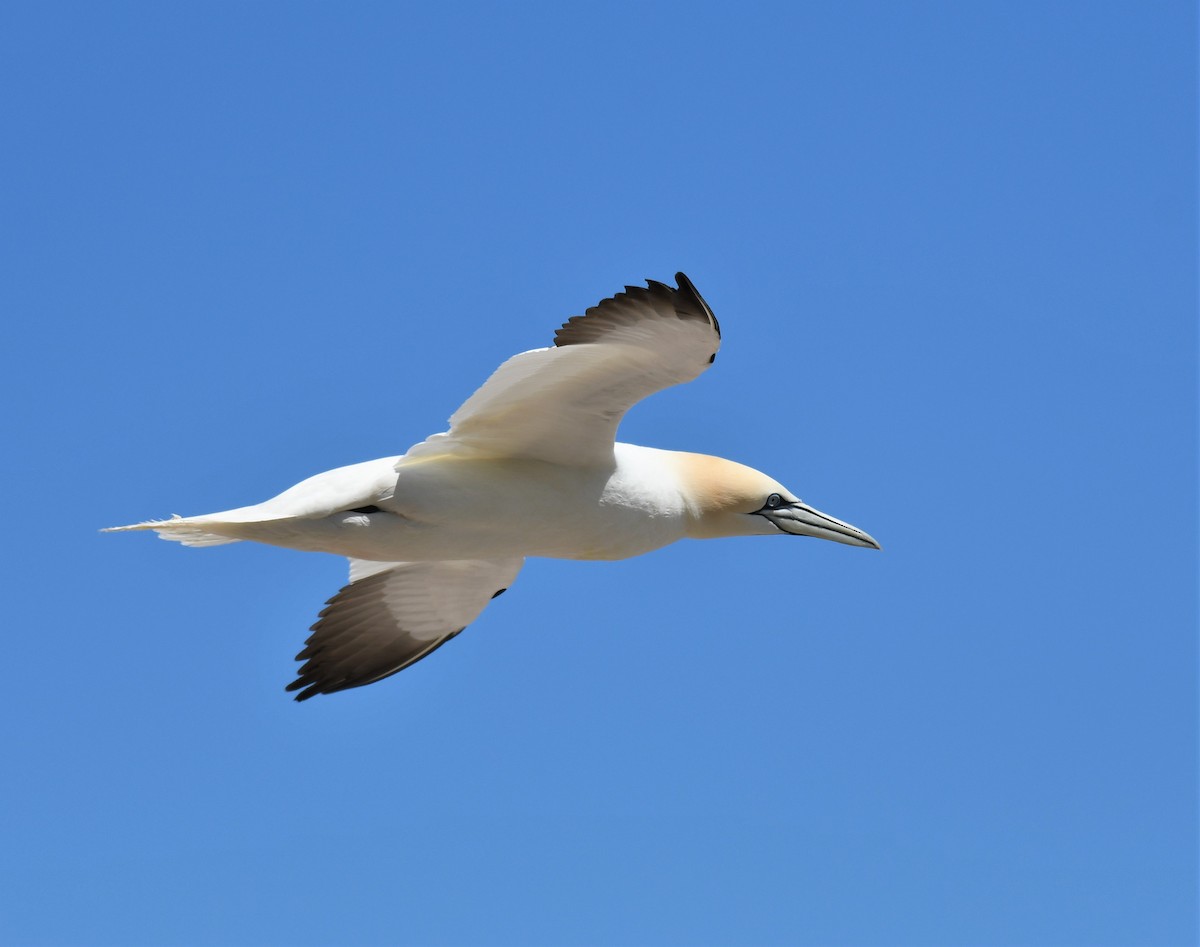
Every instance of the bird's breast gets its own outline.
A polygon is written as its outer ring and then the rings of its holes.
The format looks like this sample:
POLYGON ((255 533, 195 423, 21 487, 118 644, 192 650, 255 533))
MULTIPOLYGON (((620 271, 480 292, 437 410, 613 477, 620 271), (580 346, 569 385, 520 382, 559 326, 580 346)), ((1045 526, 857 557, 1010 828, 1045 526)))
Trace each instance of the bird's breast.
POLYGON ((650 480, 623 476, 620 468, 576 468, 540 462, 508 459, 479 460, 446 457, 400 466, 393 496, 379 505, 403 518, 410 558, 469 558, 516 555, 579 559, 620 559, 651 551, 684 536, 683 504, 650 480))

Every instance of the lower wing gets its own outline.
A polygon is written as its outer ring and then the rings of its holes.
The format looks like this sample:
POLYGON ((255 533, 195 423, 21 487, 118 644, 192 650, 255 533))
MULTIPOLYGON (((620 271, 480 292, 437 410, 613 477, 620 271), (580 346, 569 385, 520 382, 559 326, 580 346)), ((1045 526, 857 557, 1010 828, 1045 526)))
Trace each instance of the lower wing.
POLYGON ((351 582, 328 601, 297 660, 305 662, 287 691, 299 691, 296 700, 369 684, 399 672, 437 649, 478 617, 490 600, 512 585, 524 562, 523 557, 492 560, 457 560, 392 563, 351 560, 351 582))

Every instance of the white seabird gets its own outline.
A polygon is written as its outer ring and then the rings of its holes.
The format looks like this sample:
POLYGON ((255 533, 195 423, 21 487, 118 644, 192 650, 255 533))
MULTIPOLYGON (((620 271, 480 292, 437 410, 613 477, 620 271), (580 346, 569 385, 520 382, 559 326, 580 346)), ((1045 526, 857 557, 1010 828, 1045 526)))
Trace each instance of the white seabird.
POLYGON ((511 585, 528 557, 613 560, 632 557, 686 538, 774 535, 812 536, 858 546, 881 548, 869 534, 806 505, 780 483, 752 468, 721 458, 614 442, 619 421, 632 405, 656 391, 695 379, 713 362, 720 345, 719 323, 688 277, 677 273, 678 289, 653 280, 607 299, 558 328, 553 345, 509 358, 451 417, 449 431, 431 436, 402 455, 346 466, 316 475, 262 503, 218 513, 115 527, 108 531, 146 530, 193 547, 248 540, 295 549, 336 553, 350 558, 350 581, 327 603, 297 659, 304 662, 288 691, 299 691, 296 700, 368 684, 399 672, 437 649, 478 617, 488 603, 511 585))

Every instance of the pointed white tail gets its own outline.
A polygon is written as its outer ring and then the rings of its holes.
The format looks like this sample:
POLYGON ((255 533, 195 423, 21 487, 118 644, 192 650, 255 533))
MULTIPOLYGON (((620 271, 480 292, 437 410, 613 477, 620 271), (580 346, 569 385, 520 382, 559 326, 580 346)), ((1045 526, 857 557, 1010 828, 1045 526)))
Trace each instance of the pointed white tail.
POLYGON ((102 532, 154 530, 160 539, 175 541, 187 546, 202 547, 221 545, 241 541, 238 539, 205 531, 202 525, 180 516, 174 516, 168 520, 150 521, 137 524, 103 529, 102 532))

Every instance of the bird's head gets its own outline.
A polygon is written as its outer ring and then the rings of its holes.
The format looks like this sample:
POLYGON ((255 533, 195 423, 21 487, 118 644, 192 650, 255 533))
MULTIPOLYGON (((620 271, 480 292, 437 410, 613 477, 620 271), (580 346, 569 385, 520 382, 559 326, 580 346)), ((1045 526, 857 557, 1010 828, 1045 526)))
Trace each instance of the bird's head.
POLYGON ((750 535, 772 535, 783 534, 815 537, 851 545, 880 549, 880 545, 867 533, 847 523, 819 511, 800 500, 778 482, 753 468, 724 459, 705 455, 680 453, 675 456, 679 475, 690 516, 689 536, 693 538, 714 538, 750 535))

